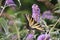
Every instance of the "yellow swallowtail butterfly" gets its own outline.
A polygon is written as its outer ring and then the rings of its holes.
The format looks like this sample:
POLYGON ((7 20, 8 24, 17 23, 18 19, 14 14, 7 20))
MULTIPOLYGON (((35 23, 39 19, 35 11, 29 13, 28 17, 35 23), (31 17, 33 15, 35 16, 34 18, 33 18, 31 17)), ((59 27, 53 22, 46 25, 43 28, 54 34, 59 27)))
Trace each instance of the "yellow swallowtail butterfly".
POLYGON ((29 28, 36 29, 40 31, 44 31, 44 27, 43 29, 40 24, 35 21, 32 17, 29 17, 31 16, 27 14, 25 15, 29 25, 29 28))

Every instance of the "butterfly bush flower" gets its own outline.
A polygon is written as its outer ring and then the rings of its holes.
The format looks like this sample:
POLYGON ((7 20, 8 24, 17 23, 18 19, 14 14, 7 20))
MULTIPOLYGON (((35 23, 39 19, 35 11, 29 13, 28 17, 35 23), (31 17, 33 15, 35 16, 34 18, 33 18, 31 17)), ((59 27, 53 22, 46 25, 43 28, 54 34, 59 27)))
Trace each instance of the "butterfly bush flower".
POLYGON ((28 36, 27 34, 26 40, 34 40, 34 38, 35 30, 31 30, 29 31, 28 32, 28 36))
POLYGON ((33 17, 35 21, 40 22, 40 10, 38 6, 39 5, 33 4, 32 7, 32 19, 33 17))
POLYGON ((42 34, 38 36, 37 40, 50 40, 50 34, 42 34))
POLYGON ((48 19, 53 19, 53 16, 50 10, 43 12, 42 18, 45 19, 45 18, 48 19))
POLYGON ((25 39, 28 40, 33 40, 34 36, 34 34, 30 34, 32 33, 28 34, 27 38, 25 39))
POLYGON ((13 0, 6 0, 5 5, 10 6, 16 6, 13 0))
POLYGON ((13 22, 15 21, 12 20, 8 21, 9 26, 10 25, 13 25, 15 23, 13 22))

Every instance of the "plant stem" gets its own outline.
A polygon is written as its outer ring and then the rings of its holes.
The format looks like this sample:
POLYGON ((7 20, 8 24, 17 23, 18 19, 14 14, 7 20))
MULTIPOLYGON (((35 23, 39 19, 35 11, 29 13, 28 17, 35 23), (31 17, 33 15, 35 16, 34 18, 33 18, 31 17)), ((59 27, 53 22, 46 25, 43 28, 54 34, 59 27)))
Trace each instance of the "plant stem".
POLYGON ((18 35, 18 40, 20 40, 20 35, 19 30, 15 22, 14 25, 15 29, 16 27, 17 37, 18 35))
POLYGON ((58 22, 59 22, 60 19, 60 17, 50 30, 49 33, 54 29, 58 22))

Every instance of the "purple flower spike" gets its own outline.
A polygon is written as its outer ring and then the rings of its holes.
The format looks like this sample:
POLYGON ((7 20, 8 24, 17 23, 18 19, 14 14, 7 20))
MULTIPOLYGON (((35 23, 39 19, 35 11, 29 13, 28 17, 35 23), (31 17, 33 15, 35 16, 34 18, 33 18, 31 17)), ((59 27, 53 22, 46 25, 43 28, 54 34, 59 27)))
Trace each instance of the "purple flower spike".
POLYGON ((32 33, 28 34, 27 38, 25 39, 28 40, 33 40, 34 36, 34 34, 30 34, 32 33))
POLYGON ((6 0, 5 5, 10 6, 16 6, 13 0, 6 0))
POLYGON ((37 40, 46 40, 44 39, 49 40, 50 39, 50 35, 48 34, 42 34, 38 36, 37 40))
POLYGON ((45 19, 45 18, 48 19, 53 19, 53 16, 50 10, 43 12, 42 18, 45 19))
POLYGON ((39 5, 33 4, 32 7, 32 19, 33 17, 35 21, 40 22, 40 10, 38 6, 39 5))

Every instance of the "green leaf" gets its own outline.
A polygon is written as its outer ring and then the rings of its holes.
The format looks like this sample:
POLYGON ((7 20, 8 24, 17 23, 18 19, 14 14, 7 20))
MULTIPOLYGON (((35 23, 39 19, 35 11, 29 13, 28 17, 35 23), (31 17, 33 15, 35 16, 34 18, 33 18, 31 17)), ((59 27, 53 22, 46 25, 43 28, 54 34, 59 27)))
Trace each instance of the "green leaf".
POLYGON ((58 10, 56 10, 55 13, 60 13, 60 9, 58 10))
POLYGON ((60 9, 60 0, 58 0, 59 7, 60 9))
POLYGON ((8 14, 12 15, 16 12, 10 8, 9 8, 7 9, 6 9, 8 14))
POLYGON ((9 33, 7 22, 4 18, 0 18, 0 24, 4 30, 6 35, 10 34, 9 33))

